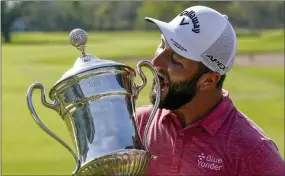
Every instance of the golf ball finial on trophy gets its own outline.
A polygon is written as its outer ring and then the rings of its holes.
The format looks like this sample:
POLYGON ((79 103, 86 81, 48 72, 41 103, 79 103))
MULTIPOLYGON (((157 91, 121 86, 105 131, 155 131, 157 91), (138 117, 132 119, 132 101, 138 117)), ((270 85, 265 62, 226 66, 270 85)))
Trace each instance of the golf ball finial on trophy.
POLYGON ((82 55, 85 55, 85 47, 87 43, 88 39, 87 33, 82 29, 78 29, 80 28, 76 29, 75 29, 71 31, 69 35, 69 39, 71 44, 82 52, 82 55))

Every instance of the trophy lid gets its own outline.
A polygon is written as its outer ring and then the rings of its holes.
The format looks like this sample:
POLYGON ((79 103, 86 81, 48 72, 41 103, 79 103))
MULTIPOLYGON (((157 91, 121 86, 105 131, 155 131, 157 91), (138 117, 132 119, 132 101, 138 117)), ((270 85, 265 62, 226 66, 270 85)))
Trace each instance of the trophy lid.
POLYGON ((96 56, 90 54, 86 54, 85 51, 86 44, 88 39, 87 34, 83 29, 78 28, 71 31, 69 35, 69 39, 71 44, 79 50, 81 51, 82 55, 76 59, 76 60, 72 68, 65 72, 61 78, 56 82, 56 84, 68 78, 78 74, 92 69, 109 66, 126 66, 126 65, 109 60, 106 60, 100 59, 96 56))

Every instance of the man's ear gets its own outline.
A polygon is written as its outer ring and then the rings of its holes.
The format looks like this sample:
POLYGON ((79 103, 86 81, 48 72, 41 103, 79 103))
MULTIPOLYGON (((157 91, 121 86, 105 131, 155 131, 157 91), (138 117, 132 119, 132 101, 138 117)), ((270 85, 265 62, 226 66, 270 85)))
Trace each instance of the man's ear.
POLYGON ((198 86, 200 90, 204 90, 212 88, 214 88, 219 81, 221 77, 221 75, 219 73, 215 72, 209 72, 211 73, 207 73, 202 76, 201 77, 198 82, 198 86))

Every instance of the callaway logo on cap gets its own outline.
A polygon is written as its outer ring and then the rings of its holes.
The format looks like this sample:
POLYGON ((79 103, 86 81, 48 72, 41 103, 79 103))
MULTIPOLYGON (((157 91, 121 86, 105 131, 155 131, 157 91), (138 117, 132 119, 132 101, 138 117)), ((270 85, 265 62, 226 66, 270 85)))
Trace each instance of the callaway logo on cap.
POLYGON ((170 46, 175 52, 184 57, 196 61, 201 61, 206 66, 213 71, 218 72, 223 75, 228 72, 234 63, 234 59, 236 54, 236 45, 237 45, 235 32, 226 15, 224 15, 213 9, 203 6, 194 6, 184 10, 168 23, 155 19, 147 17, 145 18, 146 20, 156 24, 160 29, 166 40, 170 46))

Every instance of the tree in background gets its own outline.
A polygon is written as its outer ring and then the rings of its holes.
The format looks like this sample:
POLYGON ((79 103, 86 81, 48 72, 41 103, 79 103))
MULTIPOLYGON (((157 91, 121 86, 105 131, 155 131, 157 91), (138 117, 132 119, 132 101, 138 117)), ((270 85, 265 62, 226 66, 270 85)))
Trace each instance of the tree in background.
POLYGON ((4 42, 9 42, 11 41, 10 30, 11 32, 11 27, 15 21, 16 20, 23 15, 22 13, 22 9, 31 2, 27 1, 1 1, 1 32, 4 38, 4 42))
POLYGON ((26 31, 69 31, 75 28, 82 28, 86 30, 104 30, 108 31, 123 30, 147 30, 156 29, 155 25, 145 22, 144 18, 147 16, 159 19, 167 22, 171 20, 178 14, 187 8, 196 5, 203 5, 211 7, 221 12, 226 14, 233 25, 236 29, 271 29, 284 27, 284 2, 243 2, 229 1, 225 2, 203 1, 77 1, 73 2, 67 1, 33 1, 33 3, 26 1, 1 1, 1 17, 2 15, 1 28, 5 41, 10 41, 10 35, 11 27, 15 21, 21 16, 24 22, 26 31))

